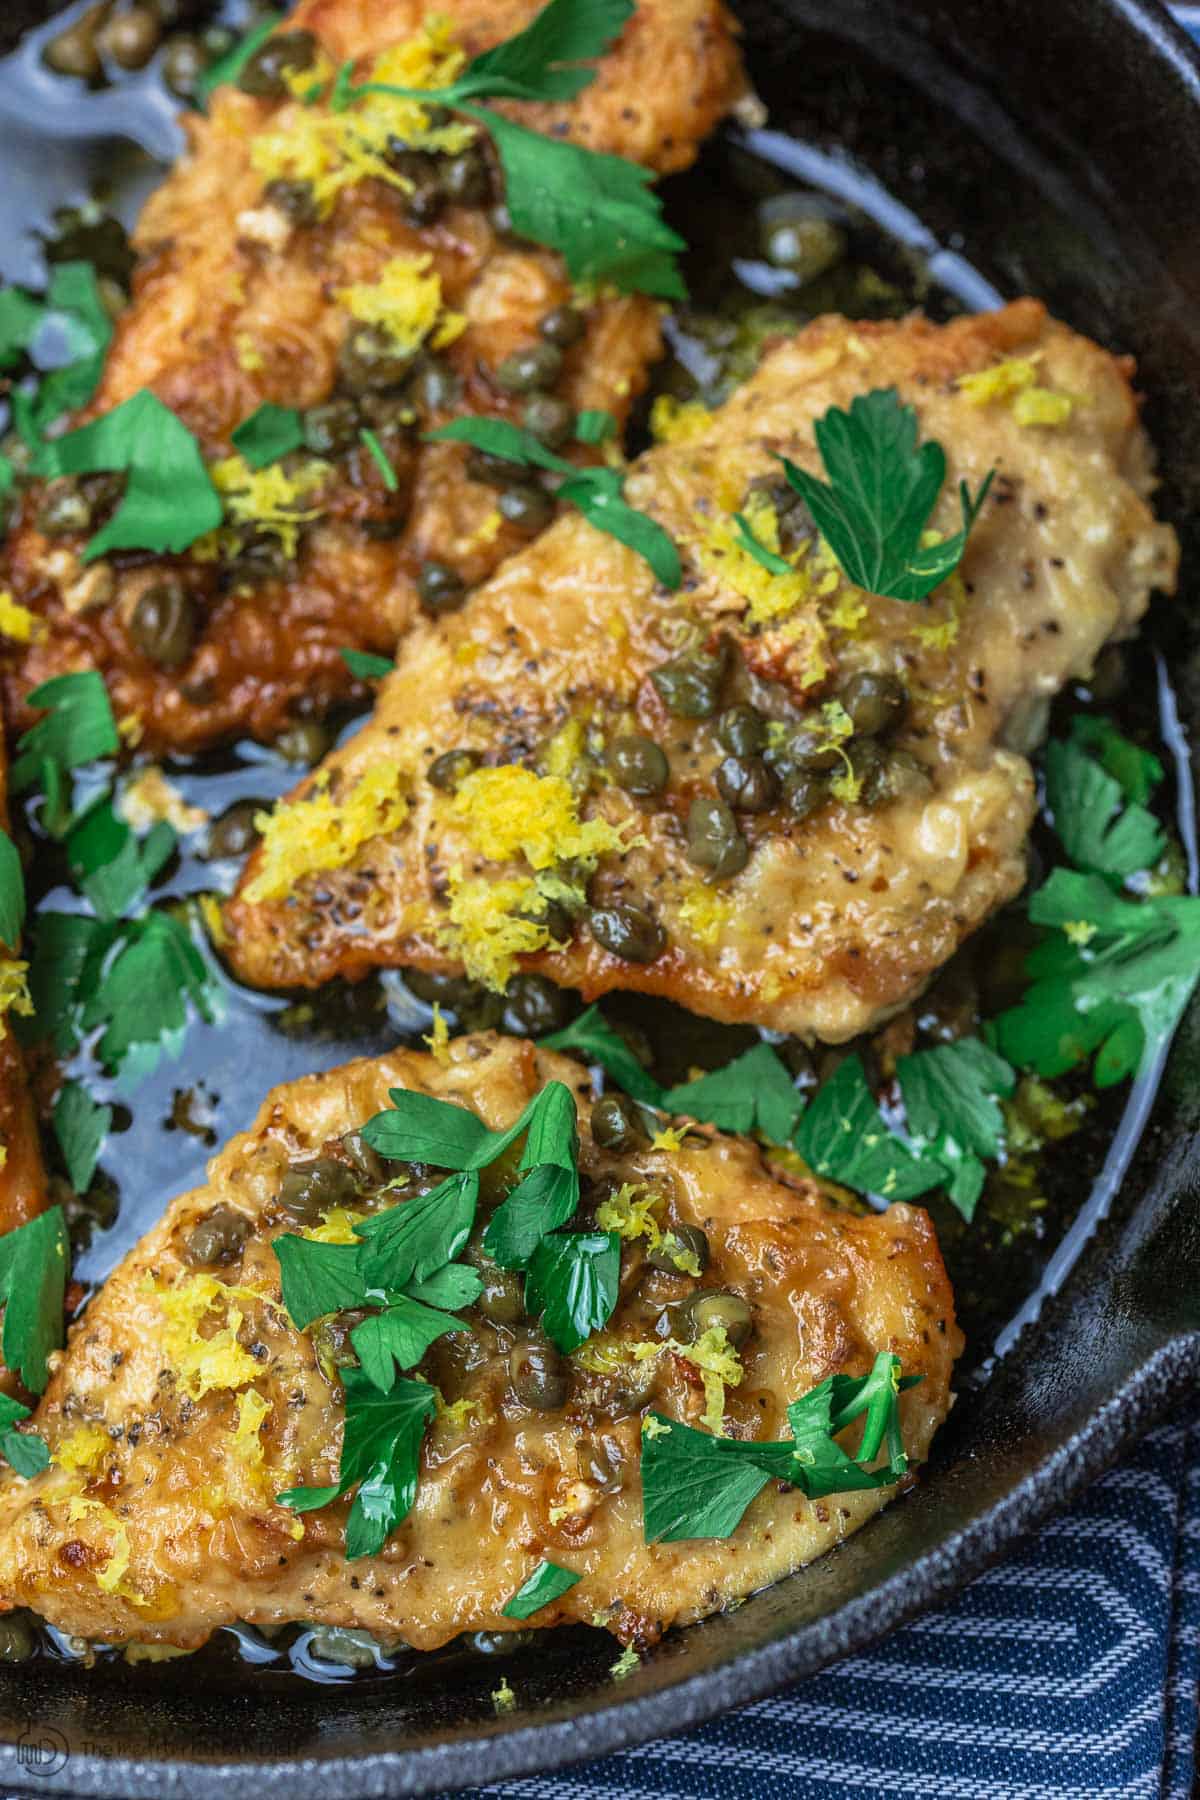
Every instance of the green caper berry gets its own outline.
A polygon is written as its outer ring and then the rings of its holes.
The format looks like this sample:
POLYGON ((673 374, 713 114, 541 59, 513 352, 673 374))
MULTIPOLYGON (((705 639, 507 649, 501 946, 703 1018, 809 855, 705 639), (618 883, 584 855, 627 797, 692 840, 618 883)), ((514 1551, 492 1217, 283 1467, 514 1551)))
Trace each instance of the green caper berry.
POLYGON ((553 395, 540 393, 532 395, 522 411, 522 422, 525 429, 551 449, 562 447, 572 435, 576 417, 574 409, 565 401, 553 395))
POLYGON ((757 708, 748 704, 737 704, 723 711, 717 723, 717 737, 724 748, 735 756, 749 756, 761 750, 767 742, 767 722, 757 708))
POLYGON ((651 681, 667 709, 674 716, 688 718, 709 718, 716 711, 726 670, 726 659, 722 656, 712 656, 699 652, 693 652, 671 660, 651 672, 651 681))
POLYGON ((468 206, 479 206, 487 201, 490 191, 490 181, 486 161, 478 148, 472 148, 458 155, 441 159, 437 173, 440 188, 444 197, 453 203, 468 206))
POLYGON ((245 857, 258 841, 259 832, 255 820, 269 803, 245 798, 233 803, 210 825, 204 853, 208 860, 245 857))
POLYGON ((462 605, 466 594, 466 584, 457 571, 447 565, 431 560, 421 563, 417 583, 418 595, 424 609, 435 616, 456 610, 462 605))
POLYGON ((688 1259, 694 1257, 702 1275, 710 1259, 710 1247, 707 1235, 700 1227, 682 1223, 669 1228, 658 1247, 647 1255, 649 1265, 662 1272, 677 1275, 683 1272, 677 1259, 681 1253, 688 1259))
POLYGON ((501 490, 513 485, 518 485, 528 479, 528 473, 521 465, 486 452, 473 450, 468 457, 466 471, 468 479, 501 490))
POLYGON ((628 1155, 647 1141, 633 1102, 620 1093, 608 1093, 596 1101, 591 1109, 590 1124, 593 1138, 598 1148, 620 1155, 628 1155))
POLYGON ((452 792, 466 776, 479 767, 482 760, 480 752, 461 746, 442 753, 430 765, 426 779, 439 791, 452 792))
POLYGON ((199 40, 190 34, 181 33, 172 36, 166 46, 161 67, 162 78, 169 91, 179 99, 188 100, 195 98, 202 77, 208 69, 210 60, 199 40))
POLYGON ((92 505, 74 477, 67 476, 54 481, 47 488, 37 516, 37 528, 47 537, 65 537, 87 531, 92 523, 93 511, 92 505))
POLYGON ((327 1157, 319 1157, 308 1161, 292 1163, 284 1173, 280 1185, 278 1198, 281 1208, 295 1219, 308 1223, 316 1223, 321 1214, 335 1207, 348 1205, 356 1195, 356 1185, 353 1174, 343 1163, 327 1157))
POLYGON ((316 719, 300 719, 285 728, 275 740, 275 748, 290 763, 311 767, 320 761, 332 747, 332 735, 328 727, 316 719))
POLYGON ((716 1328, 723 1328, 730 1344, 737 1347, 745 1343, 751 1332, 753 1321, 752 1307, 740 1296, 723 1290, 701 1290, 692 1296, 687 1304, 687 1312, 693 1334, 693 1341, 698 1340, 706 1331, 716 1328))
POLYGON ((186 663, 192 652, 198 628, 197 610, 193 599, 181 582, 167 578, 145 589, 138 598, 130 618, 129 635, 138 651, 159 668, 176 669, 186 663))
POLYGON ((340 1144, 351 1165, 354 1174, 363 1185, 369 1188, 378 1188, 386 1181, 388 1172, 384 1160, 373 1147, 369 1145, 359 1130, 351 1130, 341 1135, 340 1144))
POLYGON ((316 225, 320 217, 311 181, 277 178, 269 182, 264 190, 264 200, 275 208, 294 224, 300 227, 310 227, 316 225))
POLYGON ((764 232, 763 250, 768 261, 795 274, 802 286, 825 273, 844 257, 847 245, 845 235, 831 220, 817 216, 779 219, 764 232))
POLYGON ((183 1246, 182 1257, 185 1263, 194 1268, 210 1267, 229 1264, 240 1260, 251 1226, 250 1221, 244 1213, 225 1205, 218 1205, 209 1211, 190 1231, 183 1246))
POLYGON ((50 40, 43 54, 44 63, 54 73, 94 82, 100 78, 102 71, 100 55, 97 43, 97 29, 103 18, 105 9, 99 6, 92 8, 70 26, 50 40))
POLYGON ((549 343, 560 349, 570 348, 581 340, 586 330, 586 318, 577 308, 568 304, 562 304, 544 315, 538 325, 539 335, 549 343))
POLYGON ((158 47, 162 29, 159 17, 151 6, 135 4, 106 22, 98 36, 97 42, 102 53, 112 59, 122 70, 133 71, 140 70, 148 63, 158 47))
POLYGON ((730 806, 738 810, 754 813, 765 811, 775 804, 780 790, 779 779, 760 757, 754 756, 731 756, 723 760, 717 771, 717 785, 722 796, 730 806))
POLYGON ((515 975, 507 985, 505 1024, 516 1035, 541 1036, 566 1024, 570 1009, 569 995, 545 977, 534 974, 515 975))
POLYGON ((514 1346, 509 1359, 510 1379, 514 1393, 522 1405, 538 1411, 559 1411, 565 1406, 568 1393, 566 1366, 559 1354, 552 1346, 534 1343, 514 1346))
POLYGON ((789 775, 784 784, 784 796, 789 810, 796 819, 806 818, 826 804, 831 796, 829 778, 816 771, 799 770, 789 775))
POLYGON ((353 449, 359 440, 359 414, 354 402, 346 398, 335 398, 309 409, 302 415, 305 447, 315 455, 323 457, 335 457, 353 449))
POLYGON ((903 717, 908 705, 908 692, 903 682, 893 674, 864 671, 850 677, 842 686, 837 697, 852 723, 856 734, 862 736, 876 736, 896 726, 903 717))
POLYGON ((788 764, 796 768, 814 771, 830 771, 842 760, 838 746, 831 742, 826 732, 802 726, 788 740, 783 754, 788 764))
POLYGON ((531 535, 541 531, 555 515, 554 499, 542 488, 531 483, 517 483, 503 490, 498 497, 497 508, 504 520, 518 529, 531 535))
POLYGON ((886 804, 893 796, 888 770, 888 757, 884 749, 872 738, 855 738, 847 747, 853 777, 858 785, 857 803, 869 809, 886 804))
POLYGON ((654 740, 644 736, 632 735, 615 738, 608 747, 606 754, 607 765, 615 782, 631 794, 644 797, 660 793, 667 785, 670 773, 669 761, 664 751, 654 740))
POLYGON ((561 371, 562 363, 561 352, 552 344, 543 341, 514 351, 504 358, 495 371, 495 383, 505 392, 513 394, 528 394, 552 386, 561 371))
POLYGON ((258 98, 283 99, 291 95, 285 76, 312 68, 319 51, 319 46, 314 35, 304 29, 273 34, 255 51, 238 75, 236 85, 244 92, 258 98))
MULTIPOLYGON (((419 423, 413 403, 407 390, 393 389, 376 392, 367 392, 358 397, 357 410, 360 420, 382 437, 408 442, 415 438, 419 429, 419 423)), ((361 466, 362 471, 372 482, 379 474, 373 459, 369 457, 361 466)), ((355 442, 361 444, 360 434, 356 428, 355 442)))
POLYGON ((589 929, 593 938, 603 949, 625 961, 644 964, 654 961, 666 946, 666 936, 658 922, 640 907, 623 904, 591 909, 588 918, 589 929))
POLYGON ((698 795, 692 800, 687 821, 687 856, 694 865, 709 870, 718 880, 730 877, 745 867, 749 856, 749 846, 738 829, 732 810, 722 799, 698 795))
POLYGON ((443 361, 433 356, 421 357, 409 385, 409 393, 414 403, 424 412, 433 413, 445 411, 453 407, 461 397, 462 385, 458 375, 443 361))
POLYGON ((13 1664, 26 1661, 34 1654, 36 1639, 33 1623, 28 1613, 18 1611, 9 1614, 0 1621, 0 1663, 13 1664))
POLYGON ((359 323, 349 331, 339 350, 338 365, 341 379, 349 391, 355 394, 382 390, 402 384, 411 372, 414 359, 412 353, 401 349, 393 338, 379 327, 359 323))
POLYGON ((474 1305, 485 1320, 496 1326, 510 1327, 519 1323, 524 1316, 523 1284, 515 1273, 495 1267, 487 1267, 482 1272, 484 1287, 474 1305))

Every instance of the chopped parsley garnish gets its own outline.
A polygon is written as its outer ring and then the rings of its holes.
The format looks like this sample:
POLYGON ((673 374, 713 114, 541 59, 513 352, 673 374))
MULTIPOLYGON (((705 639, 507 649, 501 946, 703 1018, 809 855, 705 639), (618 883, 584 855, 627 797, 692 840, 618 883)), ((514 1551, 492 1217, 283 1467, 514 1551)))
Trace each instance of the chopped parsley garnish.
POLYGON ((16 1430, 16 1423, 30 1417, 30 1409, 6 1395, 0 1394, 0 1452, 17 1474, 27 1479, 31 1478, 49 1465, 49 1450, 44 1440, 36 1433, 24 1433, 16 1430))
POLYGON ((866 592, 907 602, 922 601, 958 567, 970 532, 993 479, 990 472, 972 499, 966 482, 959 482, 962 529, 942 541, 925 543, 927 525, 946 478, 946 456, 939 442, 917 443, 918 423, 915 408, 901 403, 893 387, 854 398, 848 411, 832 407, 813 427, 828 482, 823 482, 781 457, 789 484, 801 495, 847 578, 866 592))
POLYGON ((5 1305, 1 1342, 5 1366, 18 1374, 26 1389, 41 1394, 49 1377, 47 1358, 63 1341, 63 1303, 68 1263, 68 1241, 62 1206, 55 1206, 0 1237, 0 1297, 5 1305))
POLYGON ((504 172, 506 201, 515 233, 561 253, 576 283, 610 283, 625 291, 642 291, 667 299, 686 299, 686 289, 674 259, 685 243, 662 219, 660 202, 649 187, 650 172, 622 157, 598 152, 528 129, 475 102, 483 97, 556 102, 573 98, 596 77, 589 63, 604 54, 635 10, 631 0, 551 0, 523 32, 472 59, 453 83, 443 89, 414 89, 383 83, 352 84, 349 65, 344 66, 332 88, 331 105, 339 111, 371 91, 394 94, 426 106, 444 106, 473 118, 490 133, 504 172))
POLYGON ((475 416, 456 420, 426 435, 426 441, 455 441, 515 464, 540 467, 563 476, 556 498, 575 506, 594 527, 611 535, 644 558, 662 585, 673 592, 682 582, 682 569, 677 549, 668 533, 652 517, 629 506, 622 497, 625 476, 619 471, 605 466, 578 468, 552 452, 532 434, 506 421, 475 416))
POLYGON ((232 445, 251 469, 260 470, 304 445, 304 432, 301 414, 297 409, 264 402, 232 432, 232 445))
POLYGON ((971 1219, 985 1181, 984 1162, 1001 1156, 1005 1147, 1005 1120, 999 1101, 1015 1093, 1015 1071, 979 1038, 966 1038, 899 1058, 897 1068, 909 1139, 917 1156, 942 1165, 948 1197, 967 1220, 971 1219))
POLYGON ((526 1310, 533 1316, 541 1315, 543 1330, 561 1352, 570 1354, 609 1322, 619 1298, 620 1238, 616 1231, 585 1233, 553 1232, 542 1238, 529 1262, 525 1295, 526 1310))
POLYGON ((102 795, 73 822, 64 842, 73 875, 99 919, 110 923, 124 916, 143 895, 176 849, 177 835, 167 821, 157 821, 142 840, 115 813, 108 795, 102 795))
MULTIPOLYGON (((1167 844, 1160 824, 1144 806, 1128 798, 1121 780, 1098 762, 1079 739, 1051 741, 1045 753, 1046 797, 1054 827, 1071 862, 1081 870, 1121 880, 1158 862, 1167 844)), ((1127 770, 1129 778, 1144 787, 1147 776, 1146 766, 1138 762, 1127 770)), ((1110 755, 1120 748, 1109 740, 1110 755)))
POLYGON ((394 661, 380 655, 351 649, 342 649, 341 655, 349 671, 359 680, 366 681, 382 679, 393 672, 395 667, 394 661))
POLYGON ((380 473, 386 490, 393 493, 398 491, 399 483, 394 469, 376 433, 365 427, 360 430, 360 438, 380 473))
POLYGON ((767 1443, 715 1437, 654 1412, 647 1415, 642 1437, 643 1529, 646 1543, 730 1536, 750 1505, 771 1479, 786 1482, 812 1500, 847 1491, 890 1486, 906 1472, 908 1464, 902 1441, 898 1404, 899 1394, 922 1377, 901 1377, 899 1357, 881 1351, 866 1377, 830 1376, 787 1408, 792 1439, 767 1443), (836 1435, 861 1416, 865 1419, 860 1444, 853 1457, 836 1442, 836 1435), (887 1463, 876 1471, 868 1467, 886 1447, 887 1463))
POLYGON ((94 268, 87 262, 73 261, 55 265, 44 302, 15 289, 0 292, 0 368, 10 367, 26 354, 39 361, 42 344, 57 336, 53 366, 45 366, 33 394, 19 387, 11 395, 14 422, 31 448, 37 448, 46 429, 66 413, 85 405, 96 390, 112 333, 112 324, 100 294, 94 268))
POLYGON ((202 109, 214 90, 218 86, 235 82, 256 52, 283 20, 284 14, 276 14, 267 17, 231 46, 225 54, 214 61, 200 76, 196 85, 197 103, 202 109))
POLYGON ((72 812, 67 778, 76 768, 119 752, 120 739, 103 679, 95 670, 56 676, 36 687, 27 697, 28 706, 46 709, 44 715, 18 740, 18 756, 10 769, 10 790, 19 795, 40 784, 46 799, 42 823, 52 836, 62 836, 70 825, 72 812))
POLYGON ((762 544, 756 536, 747 518, 741 513, 735 513, 733 517, 737 527, 736 540, 740 547, 768 572, 778 577, 795 574, 793 566, 787 559, 762 544))
POLYGON ((424 1305, 408 1296, 396 1296, 384 1310, 372 1314, 351 1331, 351 1341, 364 1374, 384 1393, 392 1391, 398 1370, 408 1370, 420 1362, 433 1342, 446 1334, 469 1329, 463 1322, 451 1314, 424 1305))
POLYGON ((916 1154, 884 1123, 858 1054, 847 1056, 811 1099, 802 1116, 794 1139, 796 1149, 814 1172, 863 1193, 891 1201, 909 1200, 942 1184, 946 1174, 941 1164, 916 1154))
POLYGON ((68 1081, 61 1088, 54 1102, 52 1117, 54 1132, 64 1159, 72 1187, 77 1194, 84 1194, 90 1185, 102 1147, 112 1122, 113 1108, 94 1102, 80 1082, 68 1081))
POLYGON ((585 1060, 599 1064, 627 1094, 647 1105, 656 1106, 661 1102, 663 1091, 661 1085, 643 1066, 624 1037, 609 1024, 596 1004, 592 1004, 566 1027, 541 1039, 542 1047, 565 1052, 573 1052, 585 1060))
POLYGON ((1144 807, 1164 777, 1163 765, 1155 754, 1141 747, 1122 734, 1109 718, 1077 713, 1071 720, 1071 739, 1093 754, 1107 773, 1119 782, 1125 800, 1144 807))
POLYGON ((617 436, 617 422, 612 413, 604 409, 583 409, 576 415, 575 428, 575 437, 577 442, 589 445, 597 445, 617 436))
POLYGON ((756 1045, 723 1067, 686 1084, 664 1091, 659 1103, 664 1110, 711 1122, 723 1130, 744 1133, 757 1129, 778 1145, 789 1143, 805 1103, 776 1052, 766 1043, 756 1045))
POLYGON ((24 923, 26 907, 25 887, 21 859, 15 845, 6 832, 0 829, 0 946, 13 952, 19 944, 24 923))
POLYGON ((222 505, 193 434, 155 395, 145 388, 110 412, 62 437, 42 445, 34 460, 35 473, 49 477, 123 471, 128 475, 124 495, 111 519, 90 539, 81 556, 88 562, 114 549, 131 548, 180 552, 223 521, 222 505))
POLYGON ((502 1610, 505 1617, 523 1621, 564 1595, 582 1579, 581 1574, 562 1568, 550 1561, 544 1559, 513 1595, 502 1610))

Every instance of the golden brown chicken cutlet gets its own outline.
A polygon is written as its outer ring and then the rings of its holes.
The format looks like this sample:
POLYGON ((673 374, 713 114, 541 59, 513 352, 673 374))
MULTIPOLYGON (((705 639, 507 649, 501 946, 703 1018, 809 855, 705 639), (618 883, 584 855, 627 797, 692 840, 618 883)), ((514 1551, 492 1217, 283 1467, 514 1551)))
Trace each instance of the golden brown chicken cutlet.
MULTIPOLYGON (((7 650, 5 680, 13 725, 26 724, 25 695, 52 674, 94 666, 105 673, 119 716, 136 717, 147 747, 191 750, 243 732, 269 739, 297 714, 318 713, 353 687, 343 648, 389 653, 419 609, 451 606, 554 512, 543 490, 484 469, 457 446, 421 444, 421 432, 465 411, 521 419, 536 400, 540 428, 557 439, 578 410, 608 411, 620 428, 660 348, 659 305, 643 295, 576 294, 560 257, 505 232, 498 172, 489 144, 469 124, 415 125, 413 103, 380 94, 360 103, 393 150, 364 157, 354 119, 298 97, 259 97, 227 86, 216 89, 208 117, 188 118, 188 150, 147 205, 137 231, 133 301, 120 318, 101 384, 85 416, 96 417, 149 388, 196 434, 225 505, 226 527, 178 557, 128 550, 85 564, 79 555, 116 493, 108 478, 29 491, 10 535, 0 581, 51 627, 40 641, 7 650), (266 401, 305 413, 305 445, 265 472, 252 469, 231 449, 232 432, 266 401)), ((716 0, 644 0, 589 87, 570 104, 511 108, 525 125, 668 172, 688 166, 703 138, 741 94, 743 81, 730 21, 716 0)), ((353 59, 356 75, 434 86, 467 57, 519 32, 539 10, 532 0, 497 6, 457 0, 444 27, 413 0, 308 0, 288 19, 317 75, 353 59)))
POLYGON ((630 473, 625 496, 669 531, 684 559, 682 587, 668 592, 639 555, 572 515, 494 575, 459 615, 412 633, 369 721, 271 821, 227 915, 232 963, 244 979, 265 986, 309 985, 386 964, 465 972, 500 988, 516 969, 537 971, 590 997, 618 988, 663 995, 702 1014, 841 1041, 866 1030, 914 998, 960 943, 1022 886, 1035 787, 1027 756, 1043 734, 1050 701, 1066 682, 1087 677, 1105 644, 1132 634, 1154 589, 1173 586, 1177 541, 1151 512, 1152 466, 1127 363, 1051 320, 1038 302, 937 326, 921 318, 871 325, 825 317, 769 353, 754 378, 715 414, 687 408, 630 473), (864 594, 847 581, 781 477, 777 452, 816 472, 813 421, 881 387, 915 406, 921 437, 943 445, 950 471, 931 523, 944 534, 957 529, 957 483, 993 483, 958 570, 922 605, 864 594), (736 541, 738 511, 791 557, 791 574, 771 573, 736 541))
MULTIPOLYGON (((786 1405, 830 1375, 864 1375, 883 1351, 921 1381, 900 1396, 900 1424, 908 1458, 919 1464, 950 1404, 950 1373, 962 1343, 932 1225, 918 1207, 859 1218, 830 1204, 813 1185, 775 1179, 751 1143, 705 1130, 676 1150, 617 1156, 596 1147, 587 1122, 590 1081, 579 1065, 517 1040, 486 1035, 455 1040, 434 1057, 402 1051, 275 1089, 252 1127, 213 1159, 206 1188, 180 1198, 120 1266, 74 1327, 34 1418, 53 1455, 45 1473, 0 1485, 0 1605, 33 1607, 60 1629, 92 1639, 194 1647, 236 1619, 270 1627, 303 1618, 432 1649, 464 1631, 517 1629, 501 1609, 542 1560, 583 1577, 530 1623, 603 1622, 626 1643, 650 1644, 671 1624, 695 1620, 800 1567, 852 1533, 897 1491, 893 1485, 815 1500, 771 1481, 729 1538, 645 1543, 639 1449, 647 1413, 747 1439, 787 1436, 786 1405), (495 1280, 417 1370, 438 1388, 438 1414, 425 1435, 414 1507, 377 1553, 349 1561, 344 1552, 345 1501, 299 1515, 276 1503, 280 1490, 335 1480, 345 1408, 331 1349, 346 1342, 335 1318, 298 1333, 282 1310, 275 1237, 301 1228, 282 1200, 288 1171, 324 1157, 352 1174, 344 1141, 400 1087, 470 1108, 495 1131, 509 1126, 549 1080, 564 1082, 578 1101, 584 1205, 629 1183, 661 1229, 707 1245, 703 1278, 648 1263, 644 1236, 622 1242, 620 1302, 607 1328, 549 1370, 544 1340, 536 1373, 512 1354, 530 1335, 495 1280), (698 1343, 677 1339, 689 1297, 703 1288, 720 1290, 749 1323, 731 1363, 727 1335, 717 1382, 698 1343)), ((337 1226, 404 1197, 371 1190, 358 1161, 359 1192, 314 1230, 335 1242, 337 1226)), ((486 1175, 481 1213, 498 1198, 486 1175)))

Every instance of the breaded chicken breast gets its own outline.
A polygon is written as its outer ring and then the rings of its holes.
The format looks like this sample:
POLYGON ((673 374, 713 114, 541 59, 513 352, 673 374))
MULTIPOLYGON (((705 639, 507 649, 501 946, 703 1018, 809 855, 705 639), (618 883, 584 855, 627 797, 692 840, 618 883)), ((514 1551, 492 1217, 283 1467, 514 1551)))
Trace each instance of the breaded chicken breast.
MULTIPOLYGON (((72 1331, 32 1423, 51 1445, 52 1466, 28 1482, 7 1474, 0 1492, 0 1606, 30 1605, 61 1629, 93 1639, 196 1646, 227 1622, 322 1621, 433 1649, 462 1631, 516 1629, 501 1609, 543 1559, 583 1577, 530 1624, 601 1620, 625 1642, 652 1643, 669 1624, 692 1621, 806 1564, 856 1529, 896 1492, 892 1486, 813 1500, 771 1481, 729 1538, 646 1544, 641 1517, 640 1440, 647 1413, 694 1424, 704 1415, 735 1438, 785 1438, 787 1404, 833 1373, 863 1375, 884 1350, 920 1379, 899 1400, 904 1448, 919 1463, 949 1406, 952 1365, 961 1345, 948 1283, 928 1216, 907 1204, 861 1218, 835 1208, 814 1187, 769 1176, 754 1145, 705 1129, 672 1154, 647 1150, 620 1159, 597 1148, 588 1129, 589 1080, 576 1062, 491 1034, 455 1040, 436 1058, 402 1051, 281 1087, 268 1096, 253 1127, 212 1160, 207 1187, 179 1199, 115 1272, 72 1331), (483 1263, 484 1295, 418 1367, 439 1389, 438 1415, 424 1438, 414 1507, 377 1554, 348 1561, 343 1551, 346 1501, 298 1515, 275 1502, 280 1490, 337 1480, 349 1318, 325 1320, 300 1334, 282 1311, 275 1236, 301 1229, 285 1179, 325 1156, 359 1185, 356 1197, 304 1226, 331 1243, 353 1218, 405 1199, 364 1176, 361 1141, 343 1142, 400 1087, 468 1107, 494 1129, 507 1128, 546 1081, 563 1081, 579 1099, 584 1211, 631 1182, 663 1230, 703 1232, 708 1262, 701 1278, 651 1266, 644 1237, 622 1243, 620 1303, 605 1331, 560 1363, 522 1315, 513 1278, 483 1263), (714 1391, 684 1325, 688 1298, 702 1287, 741 1297, 751 1330, 714 1391), (520 1358, 541 1355, 533 1390, 520 1358)), ((505 1189, 494 1168, 484 1176, 483 1216, 505 1189)))
MULTIPOLYGON (((41 486, 28 492, 0 566, 0 583, 50 624, 45 640, 4 651, 11 724, 25 725, 24 696, 51 674, 93 666, 105 674, 119 715, 137 715, 147 747, 189 750, 242 732, 270 738, 295 714, 319 711, 353 688, 343 648, 389 652, 417 612, 419 583, 429 606, 449 606, 545 523, 551 508, 541 491, 498 502, 497 482, 452 445, 422 446, 420 432, 463 412, 521 418, 535 389, 545 411, 608 410, 620 426, 661 346, 657 303, 641 295, 576 295, 560 257, 504 232, 499 172, 487 142, 461 121, 429 127, 410 102, 378 94, 341 114, 290 95, 263 98, 222 86, 206 116, 187 119, 188 151, 147 205, 136 233, 137 272, 89 418, 149 388, 196 434, 225 502, 228 528, 178 558, 126 550, 85 566, 79 554, 115 496, 107 477, 84 485, 92 526, 41 486), (232 432, 266 402, 306 412, 306 445, 263 477, 232 453, 232 432), (355 129, 362 106, 390 149, 365 153, 355 129), (515 351, 540 357, 513 386, 501 368, 515 351), (374 431, 387 471, 360 434, 374 431)), ((731 23, 718 0, 643 0, 591 86, 567 105, 506 107, 520 122, 665 173, 682 168, 743 89, 731 23)), ((357 75, 432 87, 460 61, 519 32, 539 10, 535 0, 449 0, 449 37, 415 0, 305 0, 286 21, 287 34, 314 34, 296 93, 351 58, 357 75)))
POLYGON ((383 964, 461 970, 498 987, 519 967, 595 996, 614 988, 661 994, 702 1014, 840 1041, 866 1030, 913 999, 959 944, 1022 885, 1035 785, 1025 753, 1040 739, 1050 701, 1065 682, 1088 676, 1104 644, 1133 632, 1153 590, 1174 584, 1176 537, 1150 510, 1151 457, 1131 383, 1132 366, 1051 320, 1037 301, 938 327, 920 318, 870 325, 826 317, 769 353, 754 378, 718 412, 678 414, 673 436, 634 465, 625 496, 669 531, 684 559, 683 586, 667 592, 642 557, 573 515, 497 572, 458 616, 410 635, 370 722, 276 813, 226 915, 234 968, 260 986, 314 985, 383 964), (779 452, 818 473, 813 421, 870 390, 891 388, 915 407, 921 437, 943 445, 949 472, 931 523, 945 535, 958 528, 957 483, 994 480, 958 571, 922 605, 862 594, 845 579, 780 476, 779 452), (772 574, 736 541, 735 512, 791 557, 791 573, 772 574))

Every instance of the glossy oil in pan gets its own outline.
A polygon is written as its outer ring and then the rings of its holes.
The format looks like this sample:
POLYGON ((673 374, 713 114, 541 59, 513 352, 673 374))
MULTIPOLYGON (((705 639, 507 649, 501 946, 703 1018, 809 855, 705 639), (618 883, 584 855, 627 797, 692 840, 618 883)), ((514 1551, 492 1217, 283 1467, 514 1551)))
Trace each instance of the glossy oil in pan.
MULTIPOLYGON (((872 1639, 949 1594, 1118 1456, 1151 1422, 1195 1392, 1200 1374, 1200 1007, 1193 1005, 1156 1092, 1130 1112, 1103 1179, 1051 1265, 1049 1284, 989 1375, 951 1416, 917 1491, 824 1561, 726 1615, 668 1637, 636 1673, 614 1686, 594 1634, 560 1634, 520 1665, 517 1710, 498 1721, 489 1695, 498 1675, 484 1659, 441 1660, 404 1683, 274 1689, 171 1665, 112 1681, 46 1661, 5 1672, 0 1687, 0 1770, 7 1792, 228 1799, 277 1793, 291 1800, 432 1792, 552 1767, 670 1732, 765 1693, 872 1639)), ((871 176, 908 212, 914 242, 1003 294, 1038 293, 1068 322, 1137 355, 1166 480, 1162 504, 1184 537, 1184 598, 1148 626, 1178 698, 1181 794, 1189 796, 1185 733, 1200 739, 1200 638, 1187 584, 1200 547, 1187 521, 1200 511, 1200 65, 1157 7, 1121 0, 787 0, 749 0, 741 6, 751 72, 792 143, 840 155, 848 179, 871 176)), ((9 2, 0 31, 12 35, 43 12, 9 2)), ((9 191, 22 171, 4 167, 9 191)))

